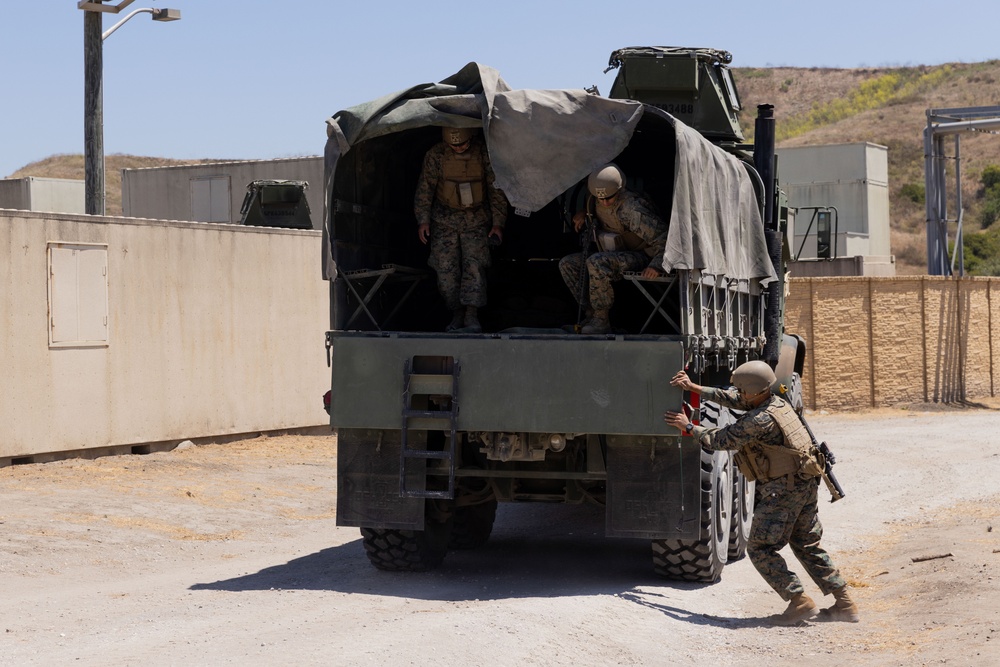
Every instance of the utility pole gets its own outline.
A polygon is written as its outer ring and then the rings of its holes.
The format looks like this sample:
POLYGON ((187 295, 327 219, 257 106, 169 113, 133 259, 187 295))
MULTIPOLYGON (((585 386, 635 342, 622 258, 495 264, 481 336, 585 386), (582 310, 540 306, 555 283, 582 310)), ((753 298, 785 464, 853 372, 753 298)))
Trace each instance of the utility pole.
POLYGON ((925 179, 925 198, 926 202, 928 275, 952 276, 956 271, 960 277, 964 275, 964 262, 962 176, 961 135, 975 132, 1000 134, 1000 106, 927 109, 927 126, 924 131, 925 179), (947 162, 954 162, 954 213, 952 217, 948 216, 947 162), (956 223, 957 227, 952 254, 949 261, 948 234, 948 223, 956 223), (944 140, 949 136, 954 138, 954 156, 945 155, 944 140))
MULTIPOLYGON (((85 88, 84 92, 85 182, 85 213, 93 215, 105 216, 105 184, 103 122, 103 52, 102 23, 103 13, 99 11, 84 11, 84 62, 85 88)), ((90 0, 95 4, 101 5, 104 0, 90 0)))

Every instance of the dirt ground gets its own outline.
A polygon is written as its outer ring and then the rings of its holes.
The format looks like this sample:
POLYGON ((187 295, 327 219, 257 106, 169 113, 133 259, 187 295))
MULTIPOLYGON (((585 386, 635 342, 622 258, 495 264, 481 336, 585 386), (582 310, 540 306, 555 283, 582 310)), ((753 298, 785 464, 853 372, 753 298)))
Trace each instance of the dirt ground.
POLYGON ((286 665, 746 665, 995 665, 1000 657, 1000 412, 988 409, 942 410, 914 407, 853 415, 811 414, 813 429, 834 448, 847 499, 821 506, 827 547, 855 589, 863 617, 859 624, 811 624, 793 628, 769 627, 765 617, 784 608, 745 559, 727 566, 721 582, 708 586, 669 582, 652 575, 648 541, 604 539, 601 508, 502 504, 491 541, 479 551, 450 553, 439 570, 421 575, 377 572, 366 562, 357 528, 336 528, 335 437, 284 435, 149 454, 60 461, 0 468, 0 665, 286 665))

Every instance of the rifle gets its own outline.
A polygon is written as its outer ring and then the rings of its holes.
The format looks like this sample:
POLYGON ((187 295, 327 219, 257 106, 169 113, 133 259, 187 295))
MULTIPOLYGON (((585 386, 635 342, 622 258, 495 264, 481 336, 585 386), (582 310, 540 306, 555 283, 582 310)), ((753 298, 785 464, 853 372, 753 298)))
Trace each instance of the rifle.
POLYGON ((824 470, 821 476, 831 495, 831 503, 844 498, 846 494, 833 472, 832 467, 836 462, 835 457, 826 442, 818 442, 814 434, 805 419, 803 415, 796 412, 811 439, 813 444, 822 455, 824 459, 824 470))
POLYGON ((825 441, 816 446, 824 457, 825 465, 823 477, 831 494, 831 503, 842 498, 846 495, 832 470, 832 466, 835 464, 836 460, 832 452, 825 441))
POLYGON ((577 296, 578 306, 577 329, 581 326, 580 322, 583 315, 583 303, 587 295, 587 269, 586 264, 589 253, 590 245, 593 240, 595 223, 594 219, 594 215, 590 210, 590 198, 588 197, 586 205, 586 221, 580 233, 580 241, 582 253, 582 260, 580 264, 580 268, 578 281, 580 292, 577 296))

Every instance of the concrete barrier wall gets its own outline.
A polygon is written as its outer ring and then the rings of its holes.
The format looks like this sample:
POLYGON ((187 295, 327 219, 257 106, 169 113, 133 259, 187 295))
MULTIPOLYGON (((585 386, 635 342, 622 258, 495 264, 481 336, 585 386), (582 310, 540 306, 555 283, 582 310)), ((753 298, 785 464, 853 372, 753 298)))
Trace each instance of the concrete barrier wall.
MULTIPOLYGON (((0 214, 0 363, 5 383, 0 395, 0 459, 46 453, 326 425, 320 398, 329 386, 323 337, 328 325, 328 284, 320 278, 321 233, 8 210, 0 214), (53 244, 93 244, 107 253, 107 343, 51 346, 49 245, 53 244)), ((996 395, 994 375, 1000 361, 1000 346, 992 343, 1000 321, 1000 300, 991 296, 1000 279, 978 278, 958 280, 924 276, 889 278, 795 278, 789 283, 787 330, 804 336, 808 344, 804 382, 806 406, 839 410, 878 407, 921 401, 961 401, 996 395)))
POLYGON ((1000 324, 1000 304, 992 294, 1000 283, 1000 278, 952 278, 916 276, 889 278, 797 278, 790 281, 787 305, 787 331, 804 336, 808 345, 804 377, 805 398, 807 407, 837 409, 885 407, 914 402, 959 402, 994 396, 996 391, 994 376, 1000 362, 1000 352, 992 339, 1000 324))
POLYGON ((247 228, 236 226, 8 211, 0 211, 0 363, 5 381, 0 400, 0 458, 63 451, 313 426, 328 423, 320 398, 330 384, 323 343, 329 313, 328 284, 320 278, 320 232, 247 228), (50 345, 49 247, 53 243, 107 246, 107 344, 55 346, 50 345))

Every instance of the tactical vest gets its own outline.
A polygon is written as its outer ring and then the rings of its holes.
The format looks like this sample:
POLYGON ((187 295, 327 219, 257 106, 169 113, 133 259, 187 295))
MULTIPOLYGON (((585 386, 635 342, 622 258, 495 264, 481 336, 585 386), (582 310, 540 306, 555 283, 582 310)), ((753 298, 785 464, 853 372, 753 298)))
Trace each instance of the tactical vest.
POLYGON ((746 447, 736 453, 735 459, 741 471, 750 480, 764 482, 786 476, 790 486, 794 481, 794 477, 799 476, 807 478, 818 477, 823 473, 825 465, 822 455, 814 445, 803 423, 789 403, 779 398, 773 398, 764 412, 772 418, 783 434, 784 444, 780 446, 757 444, 746 447))
POLYGON ((627 194, 622 190, 618 201, 612 206, 597 205, 596 199, 590 195, 588 204, 594 212, 603 229, 597 233, 597 243, 601 250, 608 251, 645 251, 649 244, 638 235, 628 230, 617 214, 623 204, 622 200, 627 194))
POLYGON ((485 171, 481 149, 478 145, 474 144, 464 153, 459 154, 450 149, 446 149, 443 154, 441 176, 437 184, 436 196, 438 200, 451 208, 462 210, 474 208, 481 205, 484 200, 484 189, 485 171))

